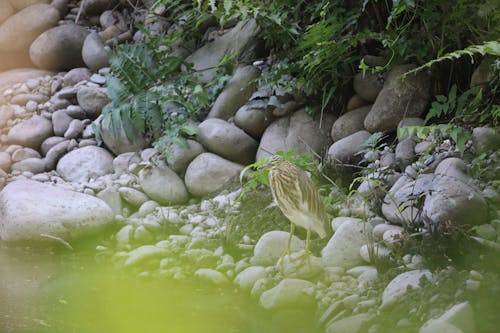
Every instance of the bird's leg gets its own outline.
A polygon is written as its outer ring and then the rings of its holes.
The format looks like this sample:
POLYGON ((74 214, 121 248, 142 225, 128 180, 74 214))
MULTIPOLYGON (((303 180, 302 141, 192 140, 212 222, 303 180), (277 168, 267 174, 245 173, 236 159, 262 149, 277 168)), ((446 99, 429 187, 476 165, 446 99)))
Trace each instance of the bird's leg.
POLYGON ((310 228, 307 228, 306 245, 305 251, 307 257, 308 255, 309 257, 310 252, 309 248, 310 238, 310 228))
POLYGON ((282 267, 283 270, 284 261, 284 257, 288 255, 290 258, 291 252, 291 243, 294 231, 295 226, 292 222, 289 236, 287 243, 287 245, 283 253, 279 259, 278 262, 282 267))

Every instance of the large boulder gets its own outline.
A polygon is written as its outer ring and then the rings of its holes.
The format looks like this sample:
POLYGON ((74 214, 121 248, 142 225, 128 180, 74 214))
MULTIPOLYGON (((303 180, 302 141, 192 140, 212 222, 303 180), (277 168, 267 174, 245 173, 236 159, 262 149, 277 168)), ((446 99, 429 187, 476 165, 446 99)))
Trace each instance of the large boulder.
POLYGON ((277 119, 266 129, 262 137, 256 157, 257 161, 271 154, 281 150, 285 152, 295 149, 297 154, 308 152, 314 152, 320 154, 331 143, 330 130, 335 119, 335 117, 329 114, 324 115, 322 120, 320 117, 313 118, 306 113, 305 110, 299 110, 291 115, 277 119))
POLYGON ((85 66, 82 56, 82 49, 85 39, 89 33, 88 30, 80 26, 72 24, 65 24, 46 31, 42 34, 31 44, 30 51, 30 58, 37 67, 44 69, 62 71, 85 66))
POLYGON ((237 179, 239 174, 243 169, 242 165, 230 161, 211 153, 202 153, 195 158, 189 165, 185 174, 185 183, 189 192, 195 196, 200 197, 219 192, 229 185, 232 181, 237 179))
POLYGON ((45 76, 51 76, 54 74, 52 71, 48 71, 36 69, 28 68, 22 68, 18 69, 14 69, 0 73, 0 88, 7 86, 11 86, 17 84, 15 83, 20 83, 25 82, 29 80, 45 76))
POLYGON ((10 3, 15 10, 15 11, 19 11, 27 7, 31 6, 35 4, 47 4, 52 1, 48 0, 7 0, 4 2, 10 2, 10 3))
MULTIPOLYGON (((119 155, 123 153, 130 152, 134 152, 139 151, 147 147, 149 143, 143 134, 138 132, 135 133, 135 137, 133 139, 129 139, 121 125, 117 132, 112 126, 111 122, 99 121, 100 130, 102 140, 106 145, 108 149, 112 151, 115 155, 119 155)), ((100 120, 101 118, 97 118, 100 120)))
POLYGON ((222 119, 213 118, 211 119, 207 119, 199 125, 197 139, 207 150, 217 154, 234 162, 242 164, 249 164, 253 162, 258 145, 258 142, 239 128, 232 124, 222 119))
POLYGON ((209 82, 213 80, 218 65, 225 55, 230 53, 237 54, 244 60, 253 60, 257 51, 259 44, 259 40, 258 35, 260 30, 255 20, 240 21, 237 25, 224 35, 205 45, 186 58, 186 62, 193 63, 195 71, 200 72, 200 79, 205 82, 209 82))
POLYGON ((420 71, 415 74, 410 74, 404 77, 403 75, 415 67, 411 65, 395 66, 389 73, 385 83, 366 118, 364 122, 365 128, 372 133, 376 132, 391 131, 396 130, 398 123, 405 117, 419 117, 426 109, 430 100, 430 81, 425 71, 420 71))
POLYGON ((80 86, 77 92, 77 96, 78 104, 82 107, 85 112, 86 116, 91 119, 95 119, 101 114, 102 110, 110 101, 105 88, 90 87, 86 86, 80 86))
POLYGON ((204 152, 205 152, 202 145, 196 141, 188 139, 185 146, 178 144, 170 144, 169 149, 170 155, 168 156, 167 163, 170 168, 175 172, 180 175, 184 174, 190 162, 197 156, 204 152))
POLYGON ((239 67, 235 72, 231 80, 227 84, 222 92, 218 96, 207 118, 218 118, 226 120, 235 115, 239 108, 246 103, 256 89, 257 88, 256 79, 259 76, 260 72, 257 68, 251 65, 248 65, 243 67, 239 67))
POLYGON ((278 285, 264 292, 260 297, 260 305, 267 310, 277 310, 286 307, 311 307, 314 303, 315 286, 312 282, 300 279, 285 278, 278 285))
MULTIPOLYGON (((290 237, 290 233, 283 231, 279 231, 270 231, 261 236, 254 248, 254 254, 251 260, 252 263, 256 265, 269 266, 274 266, 283 255, 286 249, 290 237)), ((290 246, 290 252, 298 252, 305 249, 305 242, 293 234, 290 246)))
POLYGON ((82 50, 82 57, 86 65, 92 70, 96 72, 101 68, 109 66, 109 60, 106 52, 104 47, 104 43, 101 38, 97 33, 93 32, 87 36, 84 42, 82 50))
POLYGON ((428 281, 432 281, 433 277, 432 273, 427 270, 412 270, 398 275, 387 285, 382 295, 382 303, 381 308, 387 308, 395 304, 399 300, 407 294, 410 289, 417 289, 421 287, 420 283, 422 279, 427 279, 428 281))
POLYGON ((165 165, 161 165, 159 166, 153 166, 150 168, 146 168, 140 171, 139 176, 140 184, 144 192, 152 199, 163 205, 184 204, 188 199, 188 193, 183 181, 177 174, 165 165))
POLYGON ((34 115, 34 116, 16 125, 9 130, 8 137, 8 142, 12 144, 17 144, 38 150, 44 140, 53 135, 53 127, 51 121, 43 117, 38 115, 34 115))
POLYGON ((103 175, 108 174, 113 172, 113 155, 103 148, 94 146, 88 146, 74 150, 62 157, 57 164, 56 169, 60 176, 67 181, 76 182, 85 182, 92 178, 96 178, 103 175))
POLYGON ((8 18, 15 13, 15 9, 12 6, 9 1, 1 1, 0 4, 0 27, 4 21, 8 18))
POLYGON ((26 53, 34 40, 45 31, 56 25, 59 19, 59 12, 52 6, 45 4, 35 4, 20 11, 8 18, 0 27, 0 51, 7 51, 21 53, 26 53))
POLYGON ((51 237, 61 237, 67 241, 72 240, 99 229, 108 225, 113 221, 113 213, 106 203, 95 197, 68 190, 55 186, 28 180, 18 180, 8 184, 0 193, 0 238, 5 241, 30 241, 47 240, 51 237))
POLYGON ((336 168, 341 169, 348 169, 350 165, 357 163, 361 158, 358 154, 358 152, 363 149, 363 145, 370 136, 371 134, 364 130, 352 134, 332 144, 328 150, 327 156, 330 164, 336 168))

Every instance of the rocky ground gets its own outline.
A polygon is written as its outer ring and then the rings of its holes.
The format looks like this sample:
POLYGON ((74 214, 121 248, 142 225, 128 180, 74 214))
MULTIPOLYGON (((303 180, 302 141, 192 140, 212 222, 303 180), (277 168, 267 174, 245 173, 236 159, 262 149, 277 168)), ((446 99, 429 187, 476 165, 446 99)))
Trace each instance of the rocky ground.
MULTIPOLYGON (((498 177, 500 135, 497 128, 476 127, 463 152, 450 137, 429 134, 424 139, 411 132, 387 145, 365 145, 375 132, 393 132, 404 126, 422 125, 430 100, 430 79, 423 71, 402 81, 401 75, 414 67, 407 65, 396 67, 382 77, 356 75, 353 82, 353 94, 343 115, 325 114, 312 119, 305 110, 308 103, 300 93, 289 93, 254 81, 274 64, 268 59, 260 60, 252 50, 259 33, 254 22, 238 23, 186 57, 210 81, 211 72, 203 70, 216 65, 226 52, 237 48, 251 59, 240 66, 215 101, 206 119, 198 125, 198 134, 188 140, 188 148, 172 146, 172 156, 166 161, 153 160, 157 150, 150 148, 148 137, 130 143, 123 131, 118 135, 101 124, 101 111, 109 101, 105 80, 111 69, 103 46, 139 38, 130 25, 135 13, 129 6, 111 6, 109 1, 84 1, 84 5, 63 1, 9 1, 0 6, 0 55, 5 69, 35 66, 39 69, 17 69, 0 72, 0 238, 6 243, 41 241, 60 243, 70 249, 72 241, 110 227, 114 231, 111 240, 98 246, 97 251, 111 258, 120 267, 145 277, 164 279, 196 278, 218 285, 234 285, 252 295, 264 309, 315 307, 326 332, 385 332, 390 331, 427 332, 492 332, 491 320, 476 300, 499 281, 480 262, 464 265, 461 259, 488 260, 490 252, 500 248, 499 190, 498 177), (244 166, 279 150, 322 154, 324 168, 350 174, 353 166, 363 167, 354 195, 347 195, 347 190, 326 186, 330 197, 331 229, 327 240, 313 239, 313 255, 304 258, 305 236, 299 231, 292 241, 292 254, 278 263, 288 239, 288 223, 271 201, 268 189, 260 188, 241 201, 238 177, 244 166), (475 226, 477 232, 465 238, 463 234, 475 226), (472 248, 485 255, 481 257, 470 252, 472 248), (95 136, 98 128, 104 145, 95 136), (482 170, 473 176, 470 169, 482 170)), ((484 79, 475 74, 471 85, 483 83, 484 79)), ((163 29, 158 21, 151 21, 149 28, 163 29)))

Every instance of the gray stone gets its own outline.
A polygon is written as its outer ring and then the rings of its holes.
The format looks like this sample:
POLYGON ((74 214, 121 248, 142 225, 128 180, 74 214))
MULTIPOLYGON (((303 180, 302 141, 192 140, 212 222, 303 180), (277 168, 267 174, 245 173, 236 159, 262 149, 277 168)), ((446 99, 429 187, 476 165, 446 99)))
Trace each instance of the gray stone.
POLYGON ((365 313, 361 313, 353 315, 331 322, 329 322, 326 328, 326 333, 358 333, 365 332, 363 329, 367 323, 371 321, 374 317, 373 314, 365 313))
POLYGON ((15 9, 12 6, 9 1, 4 1, 0 2, 0 27, 4 21, 15 13, 15 9))
POLYGON ((426 109, 430 100, 430 82, 428 77, 424 71, 420 71, 416 74, 411 74, 402 79, 402 75, 415 67, 411 65, 403 65, 399 66, 395 66, 389 73, 383 88, 374 103, 364 122, 366 129, 371 132, 388 131, 392 131, 396 130, 398 123, 405 117, 419 117, 426 109))
POLYGON ((167 161, 168 166, 175 172, 180 175, 184 174, 190 162, 197 156, 204 152, 205 152, 202 145, 196 141, 188 139, 187 142, 187 147, 184 147, 178 144, 174 144, 170 145, 169 149, 170 155, 167 161))
POLYGON ((359 131, 344 138, 332 144, 328 150, 327 156, 330 164, 335 167, 343 169, 345 168, 344 164, 355 164, 360 161, 360 156, 356 154, 364 147, 362 146, 371 135, 368 131, 359 131))
POLYGON ((207 117, 208 118, 218 118, 226 120, 235 115, 235 114, 240 107, 246 103, 256 89, 256 80, 260 73, 260 71, 255 67, 251 65, 238 67, 230 81, 226 85, 223 91, 218 96, 207 117))
MULTIPOLYGON (((282 257, 286 249, 290 233, 283 231, 270 231, 261 236, 254 248, 254 254, 251 260, 252 264, 256 265, 269 266, 276 265, 277 261, 282 257)), ((293 234, 290 249, 291 252, 297 252, 305 249, 305 243, 293 234)))
POLYGON ((134 152, 139 151, 147 147, 149 143, 143 134, 137 132, 134 139, 129 139, 124 131, 123 126, 119 128, 118 135, 116 135, 114 130, 111 126, 111 123, 106 123, 102 121, 99 124, 101 133, 101 137, 107 148, 111 150, 115 155, 118 155, 127 152, 134 152))
POLYGON ((112 162, 114 157, 106 150, 102 148, 94 146, 88 146, 74 150, 62 157, 59 161, 56 169, 60 176, 67 181, 78 182, 85 182, 92 178, 96 178, 103 175, 108 174, 113 172, 112 162))
POLYGON ((140 206, 145 202, 149 200, 148 196, 142 192, 136 189, 128 187, 122 187, 118 190, 123 200, 135 207, 139 207, 140 206))
POLYGON ((234 122, 239 128, 243 129, 246 133, 250 134, 253 138, 258 139, 262 136, 265 130, 275 119, 270 110, 258 108, 255 108, 248 104, 241 107, 236 113, 234 118, 234 122))
POLYGON ((64 75, 63 79, 63 83, 65 87, 72 86, 82 81, 86 81, 90 80, 92 73, 88 68, 84 67, 79 67, 81 68, 75 68, 70 70, 64 75))
POLYGON ((472 138, 473 146, 477 153, 482 153, 491 150, 498 150, 500 146, 500 132, 498 128, 481 127, 473 128, 472 138))
POLYGON ((194 274, 197 278, 201 279, 214 284, 217 285, 225 285, 229 283, 229 281, 227 277, 222 273, 216 270, 207 268, 201 268, 197 270, 196 270, 194 274))
POLYGON ((269 152, 274 153, 280 150, 286 152, 294 149, 297 154, 308 152, 312 152, 321 154, 331 142, 330 133, 331 127, 335 119, 332 115, 326 114, 322 120, 318 117, 313 119, 302 109, 288 116, 280 118, 273 122, 265 131, 262 137, 256 157, 256 161, 270 155, 269 152))
POLYGON ((278 285, 273 288, 262 293, 259 302, 262 307, 268 310, 275 310, 286 307, 307 307, 314 304, 314 297, 315 285, 311 282, 305 280, 286 278, 281 281, 278 285))
MULTIPOLYGON (((446 327, 446 325, 437 325, 440 324, 447 324, 452 325, 457 329, 456 332, 471 333, 476 333, 474 313, 472 308, 468 301, 466 302, 460 303, 453 306, 449 309, 442 315, 438 318, 430 320, 423 325, 419 333, 444 332, 434 329, 434 327, 446 327)), ((452 333, 456 331, 451 330, 452 333)))
POLYGON ((227 122, 227 121, 220 119, 213 118, 211 119, 207 119, 200 124, 198 128, 199 130, 197 136, 198 141, 209 151, 217 154, 227 159, 240 164, 251 164, 254 160, 258 145, 258 142, 247 134, 242 130, 234 125, 227 122))
POLYGON ((49 236, 58 237, 70 241, 109 225, 113 220, 112 210, 100 199, 80 193, 67 190, 59 187, 28 180, 19 180, 9 183, 0 193, 0 238, 5 241, 40 241, 49 236))
POLYGON ((250 291, 253 287, 256 281, 267 276, 265 267, 261 266, 252 266, 245 269, 238 274, 234 280, 234 282, 239 288, 243 290, 250 291))
POLYGON ((11 156, 9 153, 5 152, 0 152, 0 169, 4 171, 5 172, 10 172, 12 163, 11 156))
POLYGON ((0 51, 7 51, 14 52, 18 54, 26 54, 32 42, 41 34, 48 29, 56 25, 59 19, 59 12, 52 6, 45 4, 36 4, 21 10, 8 18, 0 27, 0 51))
POLYGON ((97 197, 102 200, 110 207, 114 214, 115 215, 121 214, 123 206, 120 194, 115 188, 111 187, 108 187, 103 190, 97 193, 97 197))
POLYGON ((15 11, 19 11, 27 7, 31 6, 35 4, 46 4, 50 2, 50 0, 8 0, 12 6, 15 10, 15 11))
POLYGON ((90 16, 96 15, 100 15, 102 12, 106 10, 114 7, 119 2, 116 0, 86 0, 83 5, 83 9, 85 13, 86 14, 90 16))
POLYGON ((105 88, 98 88, 82 86, 78 89, 77 98, 79 105, 83 108, 88 118, 92 119, 96 119, 101 113, 104 106, 108 104, 110 101, 105 88))
POLYGON ((211 153, 202 153, 195 158, 189 165, 185 174, 185 183, 188 190, 194 196, 200 197, 219 192, 238 178, 239 174, 243 169, 243 166, 230 161, 211 153))
POLYGON ((45 159, 45 170, 48 171, 55 170, 58 162, 60 158, 66 154, 69 150, 71 146, 71 142, 68 140, 64 140, 54 145, 50 148, 46 154, 45 159))
POLYGON ((416 159, 415 149, 416 143, 413 139, 409 138, 398 142, 395 151, 395 157, 396 161, 402 170, 416 159))
POLYGON ((139 178, 140 184, 145 193, 152 199, 163 205, 184 204, 188 199, 187 189, 182 180, 179 176, 165 165, 159 165, 149 168, 145 168, 139 172, 139 178))
POLYGON ((11 165, 11 169, 12 171, 25 172, 30 172, 34 174, 36 174, 41 173, 45 171, 45 162, 43 159, 34 157, 32 158, 28 158, 18 162, 16 162, 11 165))
POLYGON ((432 281, 433 277, 432 273, 427 270, 413 270, 398 275, 388 284, 384 291, 382 295, 382 303, 381 308, 387 308, 391 306, 398 300, 403 297, 407 292, 409 286, 415 289, 420 288, 420 279, 427 279, 428 281, 432 281))
POLYGON ((353 83, 353 88, 357 95, 358 95, 364 100, 370 102, 374 102, 382 89, 384 84, 380 78, 378 74, 372 74, 366 72, 364 76, 363 73, 358 73, 354 76, 353 83))
POLYGON ((68 128, 64 134, 64 138, 69 140, 74 139, 80 136, 86 126, 86 122, 82 121, 78 119, 73 119, 70 124, 68 128))
POLYGON ((62 71, 71 69, 77 67, 81 67, 85 65, 81 54, 83 43, 89 32, 84 28, 80 26, 71 24, 67 24, 56 27, 46 31, 42 34, 31 44, 30 51, 30 58, 36 66, 42 69, 46 69, 62 71))
POLYGON ((53 136, 44 140, 41 145, 40 151, 43 157, 44 156, 45 156, 50 149, 54 146, 61 142, 65 141, 66 140, 62 137, 58 136, 53 136))
POLYGON ((433 183, 433 190, 426 196, 422 211, 427 220, 434 224, 438 224, 443 226, 451 222, 455 226, 467 225, 480 225, 488 221, 489 216, 487 203, 478 188, 474 185, 472 180, 465 171, 467 167, 463 161, 457 158, 449 158, 442 161, 435 170, 435 179, 433 183))
POLYGON ((53 129, 51 121, 39 115, 35 115, 29 119, 25 120, 11 128, 8 134, 8 142, 11 144, 18 144, 23 146, 32 148, 38 150, 45 139, 53 135, 53 129))
POLYGON ((491 56, 487 55, 483 59, 480 64, 475 70, 472 75, 470 83, 470 87, 479 86, 487 87, 489 81, 493 79, 495 74, 492 66, 494 64, 496 57, 492 55, 491 56))
POLYGON ((87 36, 84 42, 82 49, 82 56, 83 60, 88 67, 93 71, 97 71, 102 68, 109 66, 109 60, 106 52, 104 48, 104 44, 100 36, 99 36, 95 31, 87 36))
POLYGON ((249 58, 246 60, 253 60, 258 42, 258 34, 260 30, 255 20, 246 20, 240 22, 227 33, 211 42, 207 43, 202 47, 186 58, 186 62, 194 64, 193 69, 200 74, 200 79, 204 82, 211 82, 215 75, 216 68, 225 55, 232 53, 240 55, 240 60, 245 60, 241 58, 249 58))
POLYGON ((52 113, 52 121, 54 133, 57 136, 62 137, 67 130, 70 124, 73 120, 73 118, 69 116, 65 110, 58 110, 52 113))
POLYGON ((373 227, 369 223, 350 221, 348 220, 341 224, 327 244, 323 249, 321 253, 325 266, 337 266, 345 268, 350 268, 362 264, 363 260, 360 254, 360 248, 368 241, 373 227))
POLYGON ((123 153, 115 157, 113 161, 113 167, 115 171, 115 172, 119 174, 128 172, 129 168, 130 165, 134 163, 140 163, 141 159, 140 155, 136 152, 126 152, 128 153, 123 153))
POLYGON ((22 148, 15 150, 12 154, 11 158, 13 162, 18 162, 25 159, 30 158, 41 158, 41 156, 39 152, 31 148, 22 148))
POLYGON ((359 108, 348 112, 339 117, 334 123, 331 130, 331 136, 334 142, 342 139, 346 137, 359 131, 365 130, 364 123, 364 119, 370 110, 372 106, 366 106, 359 108))
POLYGON ((25 82, 30 79, 40 78, 41 77, 54 75, 54 73, 50 71, 36 69, 30 68, 20 68, 18 69, 14 69, 3 72, 0 72, 0 87, 11 86, 17 83, 21 83, 25 82))

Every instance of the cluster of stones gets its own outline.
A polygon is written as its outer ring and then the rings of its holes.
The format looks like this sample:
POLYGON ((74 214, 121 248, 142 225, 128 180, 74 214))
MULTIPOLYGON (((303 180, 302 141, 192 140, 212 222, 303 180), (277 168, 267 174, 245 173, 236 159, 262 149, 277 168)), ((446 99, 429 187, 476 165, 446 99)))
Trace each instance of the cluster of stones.
MULTIPOLYGON (((232 283, 249 292, 267 309, 318 305, 327 332, 357 332, 371 325, 378 312, 393 306, 406 295, 408 287, 419 288, 421 279, 434 281, 433 273, 426 269, 422 257, 411 255, 403 256, 402 269, 407 271, 392 279, 381 296, 370 291, 379 276, 373 260, 391 257, 392 249, 402 238, 403 226, 444 226, 450 221, 456 225, 483 224, 499 217, 493 206, 500 200, 494 184, 479 184, 469 176, 466 165, 451 141, 438 142, 410 137, 401 138, 396 147, 372 152, 363 158, 371 162, 370 169, 350 206, 340 207, 341 216, 331 222, 333 234, 319 256, 302 257, 305 242, 294 236, 291 255, 281 259, 289 234, 282 231, 272 231, 256 239, 242 237, 240 247, 246 254, 238 261, 212 240, 221 238, 227 226, 221 217, 239 213, 234 202, 239 192, 225 193, 186 207, 190 198, 203 198, 226 189, 246 165, 278 150, 325 153, 330 166, 343 171, 358 163, 363 143, 375 132, 392 132, 401 126, 421 124, 430 99, 429 78, 422 72, 402 78, 412 67, 408 65, 396 67, 384 76, 356 75, 353 86, 356 93, 349 101, 346 112, 337 118, 329 113, 312 118, 306 113, 301 95, 255 84, 262 68, 257 59, 259 29, 254 21, 240 22, 212 39, 186 58, 201 74, 200 79, 210 81, 214 75, 213 69, 228 52, 242 54, 251 65, 241 65, 214 103, 207 118, 198 125, 198 134, 188 141, 188 147, 171 146, 172 157, 165 162, 150 163, 156 153, 146 138, 130 143, 123 131, 118 135, 101 123, 101 111, 108 101, 105 76, 109 71, 104 45, 132 38, 127 22, 127 12, 112 10, 113 1, 83 1, 83 7, 63 1, 17 1, 27 4, 21 9, 10 0, 0 5, 0 30, 0 57, 12 60, 11 53, 21 54, 10 67, 37 65, 40 69, 61 71, 57 74, 42 71, 14 72, 0 77, 0 105, 0 178, 3 189, 0 193, 0 239, 14 241, 62 238, 69 241, 117 221, 122 226, 114 238, 120 251, 114 256, 126 267, 140 267, 140 274, 180 279, 193 276, 222 285, 232 283), (94 133, 98 127, 106 148, 99 147, 94 133), (379 200, 363 201, 363 195, 379 200), (171 236, 160 239, 166 229, 171 236), (353 215, 368 216, 364 221, 353 215)), ((470 306, 458 297, 457 302, 444 313, 422 326, 420 332, 459 331, 469 332, 474 319, 470 306)), ((480 153, 498 147, 499 134, 492 128, 475 128, 470 148, 480 153)), ((489 222, 485 239, 499 242, 499 223, 489 222)), ((464 289, 475 290, 480 286, 481 275, 471 271, 464 289)))

